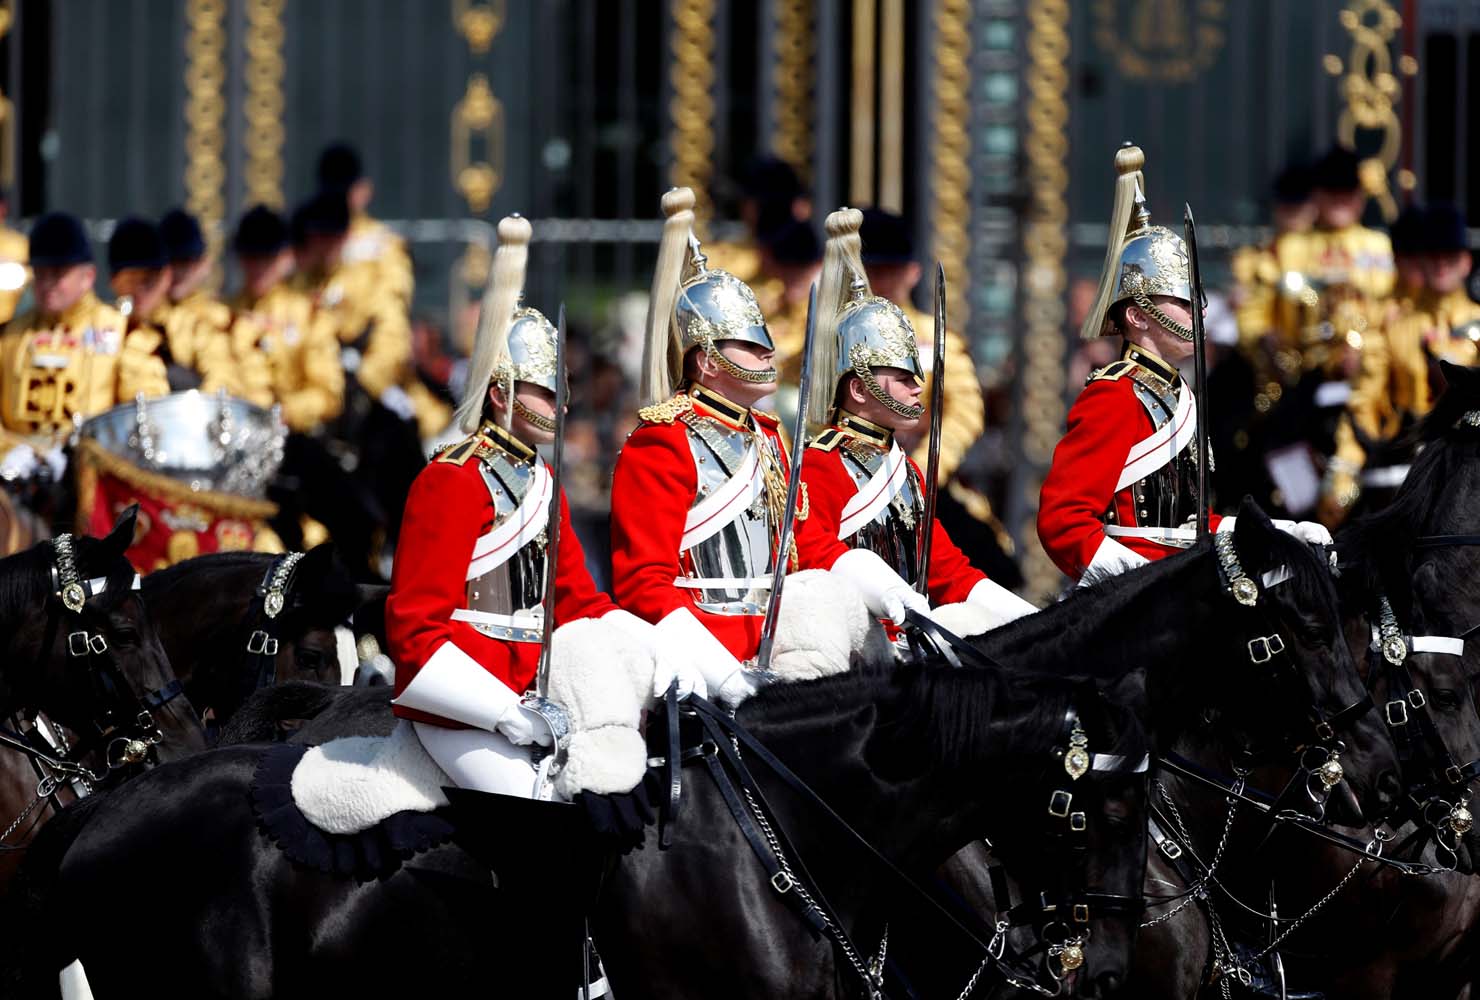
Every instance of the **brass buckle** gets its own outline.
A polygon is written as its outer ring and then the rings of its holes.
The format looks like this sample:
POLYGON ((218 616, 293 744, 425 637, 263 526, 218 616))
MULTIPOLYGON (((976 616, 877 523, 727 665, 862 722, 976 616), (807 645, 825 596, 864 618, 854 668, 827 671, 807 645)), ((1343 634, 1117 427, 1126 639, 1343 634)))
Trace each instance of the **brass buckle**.
POLYGON ((1446 780, 1450 783, 1456 785, 1462 784, 1464 779, 1462 767, 1456 765, 1450 765, 1445 772, 1446 780))
POLYGON ((1247 645, 1250 658, 1253 663, 1258 664, 1267 663, 1276 655, 1284 651, 1285 645, 1280 635, 1276 633, 1269 636, 1256 637, 1248 641, 1247 645))
POLYGON ((1426 704, 1426 698, 1423 692, 1416 688, 1408 692, 1407 697, 1408 703, 1415 709, 1422 709, 1426 704))
POLYGON ((1396 727, 1408 724, 1407 704, 1404 700, 1398 699, 1387 702, 1385 706, 1385 713, 1389 726, 1396 727))
POLYGON ((1088 923, 1090 920, 1089 908, 1087 904, 1074 904, 1072 912, 1073 920, 1078 923, 1088 923))
POLYGON ((1183 851, 1179 844, 1167 837, 1158 843, 1158 848, 1168 860, 1174 861, 1182 857, 1183 851))
POLYGON ((85 631, 77 631, 69 634, 67 640, 69 656, 78 657, 88 656, 91 646, 89 633, 85 631))
POLYGON ((1051 794, 1048 810, 1048 814, 1056 818, 1068 818, 1072 801, 1072 793, 1065 790, 1055 790, 1051 794))
POLYGON ((1087 818, 1085 813, 1081 811, 1075 811, 1069 815, 1069 826, 1072 832, 1085 832, 1087 829, 1087 818))
POLYGON ((770 878, 771 883, 778 893, 783 895, 790 891, 794 886, 794 880, 783 870, 779 870, 770 878))

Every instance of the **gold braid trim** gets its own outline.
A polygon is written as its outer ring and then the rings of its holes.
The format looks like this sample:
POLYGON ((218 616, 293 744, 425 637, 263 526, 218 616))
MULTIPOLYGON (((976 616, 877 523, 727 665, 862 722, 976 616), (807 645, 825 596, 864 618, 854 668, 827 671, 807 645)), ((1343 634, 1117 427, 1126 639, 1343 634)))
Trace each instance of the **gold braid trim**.
POLYGON ((637 414, 642 421, 658 424, 672 424, 680 417, 694 408, 693 398, 684 393, 678 393, 669 399, 640 409, 637 414))
MULTIPOLYGON (((84 438, 78 444, 77 455, 86 470, 99 470, 134 488, 169 501, 195 504, 219 516, 251 520, 265 520, 278 514, 278 505, 269 501, 242 497, 217 491, 193 490, 187 485, 167 476, 142 469, 106 451, 95 440, 84 438)), ((86 509, 91 511, 93 496, 86 498, 86 509)), ((79 509, 83 509, 85 501, 79 496, 79 509)))
MULTIPOLYGON (((787 476, 783 473, 774 441, 767 436, 758 432, 761 465, 766 495, 766 505, 769 521, 778 534, 785 515, 788 483, 787 476)), ((806 484, 800 483, 797 512, 794 524, 805 521, 810 511, 810 502, 806 484)), ((799 569, 799 559, 796 546, 796 533, 793 529, 787 552, 791 570, 799 569)))

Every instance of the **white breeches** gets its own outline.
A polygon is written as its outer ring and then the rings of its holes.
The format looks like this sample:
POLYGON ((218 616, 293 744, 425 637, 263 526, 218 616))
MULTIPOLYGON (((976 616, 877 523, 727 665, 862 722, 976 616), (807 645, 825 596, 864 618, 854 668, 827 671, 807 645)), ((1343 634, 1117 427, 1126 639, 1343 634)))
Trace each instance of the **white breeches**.
POLYGON ((548 785, 542 769, 533 764, 528 748, 516 745, 501 734, 478 729, 456 729, 416 722, 414 728, 425 750, 458 787, 531 799, 549 798, 548 785))

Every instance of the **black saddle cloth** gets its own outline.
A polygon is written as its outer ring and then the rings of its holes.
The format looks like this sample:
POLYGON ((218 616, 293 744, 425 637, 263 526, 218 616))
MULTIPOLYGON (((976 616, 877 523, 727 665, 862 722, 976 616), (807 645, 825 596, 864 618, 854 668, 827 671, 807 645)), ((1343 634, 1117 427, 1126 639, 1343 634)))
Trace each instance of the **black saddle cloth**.
POLYGON ((291 795, 292 772, 309 748, 305 745, 279 744, 268 748, 257 768, 251 790, 253 808, 262 831, 294 862, 323 872, 364 882, 385 878, 397 871, 411 856, 451 840, 456 830, 450 810, 445 808, 430 812, 401 812, 360 833, 344 835, 330 833, 313 826, 299 810, 291 795))

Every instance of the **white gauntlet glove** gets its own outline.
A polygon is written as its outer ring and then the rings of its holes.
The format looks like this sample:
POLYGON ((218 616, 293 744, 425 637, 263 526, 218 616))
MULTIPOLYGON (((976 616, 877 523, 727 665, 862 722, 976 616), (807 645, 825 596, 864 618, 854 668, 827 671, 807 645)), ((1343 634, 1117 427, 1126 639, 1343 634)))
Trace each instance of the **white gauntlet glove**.
POLYGON ((969 603, 979 606, 987 612, 991 622, 988 628, 995 628, 1038 610, 1036 606, 989 579, 983 579, 974 586, 967 598, 969 603))
POLYGON ((837 558, 831 568, 832 572, 844 577, 860 592, 871 614, 903 624, 906 612, 912 610, 928 617, 930 610, 929 601, 906 582, 875 553, 866 549, 852 549, 837 558))
POLYGON ((612 625, 644 646, 653 660, 652 697, 662 699, 673 681, 678 681, 678 695, 681 700, 696 692, 700 697, 707 698, 709 694, 705 678, 693 661, 693 651, 674 641, 657 627, 623 610, 619 609, 606 613, 601 620, 612 625))
POLYGON ((755 692, 763 682, 761 675, 745 669, 743 664, 686 608, 679 608, 665 616, 655 627, 663 644, 669 648, 683 650, 685 662, 695 667, 707 690, 714 692, 715 699, 734 708, 755 692))
POLYGON ((0 479, 10 482, 26 480, 32 477, 39 466, 38 456, 29 444, 20 444, 10 449, 0 461, 0 479))
POLYGON ((516 745, 527 746, 533 744, 546 748, 552 744, 553 738, 549 726, 539 714, 525 708, 521 705, 516 704, 511 706, 502 713, 495 727, 495 731, 503 735, 516 745))

